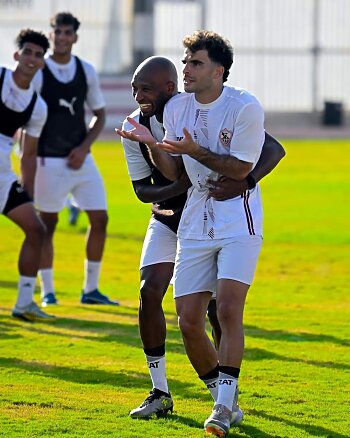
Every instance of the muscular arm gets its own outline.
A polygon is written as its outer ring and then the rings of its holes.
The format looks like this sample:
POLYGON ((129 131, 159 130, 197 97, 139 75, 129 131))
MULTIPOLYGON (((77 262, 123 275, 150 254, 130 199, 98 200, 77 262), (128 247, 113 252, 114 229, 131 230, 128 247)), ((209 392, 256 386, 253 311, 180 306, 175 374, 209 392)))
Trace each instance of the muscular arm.
POLYGON ((91 121, 88 130, 87 134, 85 138, 82 143, 71 151, 67 158, 67 164, 69 168, 75 169, 79 169, 82 165, 87 155, 90 151, 93 143, 98 137, 104 127, 106 118, 105 113, 105 109, 101 108, 93 111, 94 116, 91 121))
POLYGON ((269 133, 265 132, 265 140, 260 157, 255 167, 251 172, 251 174, 254 178, 256 182, 260 181, 263 178, 268 174, 276 167, 279 162, 285 155, 285 151, 282 145, 272 136, 269 133))
POLYGON ((183 130, 184 134, 184 138, 180 141, 165 140, 165 142, 160 145, 166 152, 177 154, 186 154, 198 161, 202 164, 224 176, 238 180, 243 180, 248 174, 251 171, 253 164, 238 159, 229 155, 221 155, 210 151, 202 147, 195 142, 188 131, 184 128, 183 130))
POLYGON ((37 148, 38 138, 31 136, 27 134, 23 134, 22 148, 21 155, 20 163, 21 175, 21 182, 24 188, 33 199, 34 189, 34 181, 36 170, 36 166, 37 148))
POLYGON ((140 201, 146 203, 150 203, 161 202, 183 193, 187 191, 191 184, 185 171, 180 178, 171 184, 166 186, 161 186, 153 184, 150 177, 135 181, 132 181, 133 186, 135 193, 140 201))
MULTIPOLYGON (((254 169, 249 174, 258 182, 273 170, 285 155, 285 151, 283 147, 276 139, 266 132, 265 135, 265 140, 260 157, 254 169)), ((210 191, 212 197, 217 200, 226 200, 237 196, 241 194, 249 188, 247 179, 237 181, 230 178, 223 177, 218 181, 210 181, 212 188, 210 191)))

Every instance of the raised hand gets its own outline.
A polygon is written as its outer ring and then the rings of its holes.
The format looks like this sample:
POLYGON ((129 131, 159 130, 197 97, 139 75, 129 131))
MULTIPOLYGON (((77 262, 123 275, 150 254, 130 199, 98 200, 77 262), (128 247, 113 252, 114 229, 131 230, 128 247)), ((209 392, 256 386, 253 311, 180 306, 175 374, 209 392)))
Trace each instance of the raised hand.
POLYGON ((200 147, 197 143, 195 143, 191 135, 186 128, 183 128, 184 135, 183 139, 179 141, 165 140, 161 143, 157 143, 157 147, 158 146, 167 152, 171 154, 186 154, 191 155, 196 153, 200 147))
POLYGON ((127 130, 115 129, 115 131, 122 137, 134 141, 140 142, 146 144, 151 147, 155 145, 156 141, 155 139, 147 127, 137 122, 131 117, 126 117, 129 123, 135 127, 131 130, 127 130))

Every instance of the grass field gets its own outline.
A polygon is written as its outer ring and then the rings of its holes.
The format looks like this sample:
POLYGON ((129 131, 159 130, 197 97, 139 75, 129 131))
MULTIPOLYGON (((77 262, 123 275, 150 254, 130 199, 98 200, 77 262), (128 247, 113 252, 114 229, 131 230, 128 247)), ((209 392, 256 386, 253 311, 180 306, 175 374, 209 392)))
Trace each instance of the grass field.
MULTIPOLYGON (((101 278, 101 290, 122 302, 119 308, 83 306, 79 304, 83 273, 85 218, 81 217, 77 227, 67 226, 67 212, 62 212, 56 238, 55 282, 60 305, 51 310, 58 317, 56 322, 27 324, 9 317, 15 300, 17 276, 16 261, 22 235, 4 216, 0 220, 0 436, 20 438, 29 437, 205 437, 202 426, 212 406, 209 394, 196 376, 186 357, 177 325, 171 291, 166 296, 165 307, 168 326, 167 357, 169 383, 176 410, 165 419, 145 421, 129 419, 128 412, 142 401, 151 388, 138 333, 137 317, 138 297, 138 258, 151 209, 137 200, 132 190, 120 145, 116 143, 98 143, 94 153, 105 179, 109 201, 109 232, 101 278)), ((273 174, 262 181, 265 215, 265 239, 254 284, 249 293, 245 314, 246 348, 240 381, 240 404, 245 414, 243 425, 230 431, 229 437, 262 438, 350 437, 350 385, 350 314, 349 310, 350 258, 350 141, 284 141, 287 155, 273 174)))

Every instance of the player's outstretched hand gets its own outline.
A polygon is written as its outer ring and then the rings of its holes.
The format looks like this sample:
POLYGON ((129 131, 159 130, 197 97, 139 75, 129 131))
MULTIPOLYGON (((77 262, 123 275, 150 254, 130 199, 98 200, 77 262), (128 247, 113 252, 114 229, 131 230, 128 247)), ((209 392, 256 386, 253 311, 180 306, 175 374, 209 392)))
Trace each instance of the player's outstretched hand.
POLYGON ((126 117, 129 123, 135 127, 131 130, 127 130, 115 129, 115 131, 122 137, 134 141, 140 142, 146 144, 151 147, 155 145, 156 141, 151 133, 148 128, 135 121, 132 117, 126 117))
POLYGON ((183 128, 184 137, 180 140, 174 141, 166 139, 161 143, 157 143, 157 147, 158 146, 167 152, 171 154, 187 154, 193 157, 200 148, 200 146, 196 143, 195 143, 191 135, 186 128, 183 128))

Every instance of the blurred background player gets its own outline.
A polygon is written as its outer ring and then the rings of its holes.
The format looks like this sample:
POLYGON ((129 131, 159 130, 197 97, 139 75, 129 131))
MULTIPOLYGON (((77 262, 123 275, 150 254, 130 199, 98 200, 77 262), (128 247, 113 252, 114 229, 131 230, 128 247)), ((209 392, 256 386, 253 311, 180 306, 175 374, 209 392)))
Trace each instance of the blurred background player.
POLYGON ((14 58, 17 63, 14 71, 2 67, 0 77, 0 212, 21 228, 25 236, 18 258, 19 279, 17 300, 11 316, 29 321, 38 320, 50 320, 54 317, 43 312, 33 300, 36 278, 39 266, 40 256, 45 233, 45 227, 37 215, 32 202, 34 179, 36 168, 36 156, 38 139, 45 122, 47 114, 47 107, 42 98, 35 92, 31 82, 36 72, 44 66, 44 55, 50 45, 45 34, 28 29, 21 31, 16 40, 18 50, 14 54, 14 58), (21 183, 17 182, 17 177, 11 168, 11 161, 10 156, 13 144, 13 138, 19 127, 24 129, 20 154, 21 183))
POLYGON ((40 267, 40 276, 43 306, 57 304, 53 282, 53 261, 54 257, 53 238, 58 219, 58 212, 64 208, 68 193, 71 193, 81 209, 87 213, 90 225, 87 235, 86 250, 86 259, 84 265, 84 280, 81 303, 86 304, 102 304, 119 305, 117 301, 111 300, 98 290, 98 284, 108 222, 106 196, 103 180, 91 155, 91 147, 103 128, 105 121, 105 104, 101 91, 97 74, 92 65, 72 55, 72 48, 78 38, 77 31, 81 22, 70 13, 63 12, 55 15, 50 22, 52 29, 50 36, 53 46, 53 52, 46 60, 46 67, 35 76, 35 85, 48 105, 48 117, 39 141, 38 156, 38 167, 35 182, 35 201, 40 212, 40 216, 47 227, 47 234, 44 243, 40 267), (86 129, 84 104, 90 108, 94 116, 88 129, 86 129))
MULTIPOLYGON (((139 329, 147 364, 152 381, 153 387, 149 395, 144 402, 129 414, 134 418, 165 414, 173 409, 173 403, 169 390, 166 376, 165 353, 166 325, 162 304, 163 299, 173 274, 177 240, 176 234, 181 214, 187 197, 188 179, 185 173, 175 182, 168 181, 157 169, 150 158, 147 147, 135 138, 124 137, 124 132, 134 127, 125 119, 122 130, 116 130, 121 136, 129 174, 137 197, 143 202, 152 203, 152 216, 145 236, 140 263, 140 286, 139 329)), ((177 94, 177 70, 169 59, 157 56, 149 58, 139 65, 134 74, 131 83, 133 95, 140 108, 131 114, 130 118, 146 126, 157 140, 161 141, 164 137, 163 122, 163 112, 165 103, 173 96, 177 94)), ((285 154, 283 147, 267 133, 267 138, 259 162, 248 178, 240 182, 225 178, 212 183, 211 196, 218 200, 227 199, 239 195, 248 189, 252 182, 259 180, 271 171, 285 154)), ((211 300, 208 310, 209 319, 213 328, 213 337, 217 346, 220 341, 221 332, 216 315, 215 300, 211 300)), ((208 388, 212 383, 211 376, 201 376, 208 388)))

